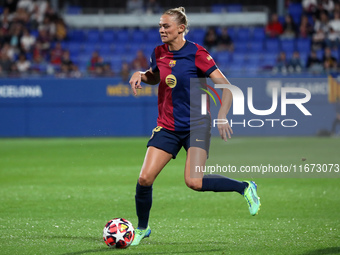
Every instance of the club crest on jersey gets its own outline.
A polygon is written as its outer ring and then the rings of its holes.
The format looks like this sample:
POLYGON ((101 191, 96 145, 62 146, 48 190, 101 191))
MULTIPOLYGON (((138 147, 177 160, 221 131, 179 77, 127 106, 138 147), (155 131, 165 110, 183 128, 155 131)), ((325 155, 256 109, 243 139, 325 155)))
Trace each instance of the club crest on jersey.
POLYGON ((170 60, 169 65, 171 68, 175 66, 176 64, 176 60, 170 60))
POLYGON ((171 88, 173 88, 177 85, 177 81, 176 77, 172 74, 169 74, 165 79, 166 84, 171 88))

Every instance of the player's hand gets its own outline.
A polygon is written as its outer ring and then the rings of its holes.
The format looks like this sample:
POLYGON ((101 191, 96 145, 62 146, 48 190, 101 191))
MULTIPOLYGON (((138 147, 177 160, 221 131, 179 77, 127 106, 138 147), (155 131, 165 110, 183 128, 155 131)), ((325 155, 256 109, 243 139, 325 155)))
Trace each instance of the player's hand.
POLYGON ((222 116, 218 116, 218 119, 224 119, 226 120, 225 123, 221 124, 217 124, 217 125, 221 139, 224 139, 222 140, 227 141, 227 138, 231 139, 231 134, 233 134, 232 128, 230 127, 229 123, 226 118, 222 116))
POLYGON ((141 81, 141 72, 138 71, 134 73, 130 79, 129 83, 130 83, 133 93, 136 97, 137 93, 136 89, 142 89, 142 86, 140 85, 141 81))

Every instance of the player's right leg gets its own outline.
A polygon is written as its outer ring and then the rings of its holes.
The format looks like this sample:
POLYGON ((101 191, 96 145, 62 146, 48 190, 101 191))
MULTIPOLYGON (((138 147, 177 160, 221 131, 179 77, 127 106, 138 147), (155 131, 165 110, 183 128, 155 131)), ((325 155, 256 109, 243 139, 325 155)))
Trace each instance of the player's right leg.
POLYGON ((138 227, 136 230, 134 239, 131 245, 138 245, 143 238, 147 237, 151 234, 151 230, 149 226, 148 227, 149 215, 152 204, 152 185, 154 181, 160 172, 173 156, 173 155, 165 151, 152 146, 149 146, 147 150, 143 165, 141 170, 136 188, 136 194, 135 199, 136 205, 136 209, 138 220, 138 227))

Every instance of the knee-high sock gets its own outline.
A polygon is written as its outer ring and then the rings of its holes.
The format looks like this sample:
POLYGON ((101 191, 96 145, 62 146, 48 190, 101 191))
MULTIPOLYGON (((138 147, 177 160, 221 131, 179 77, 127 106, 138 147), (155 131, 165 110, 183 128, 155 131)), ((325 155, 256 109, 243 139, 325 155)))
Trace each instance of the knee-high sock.
POLYGON ((208 175, 204 175, 202 182, 202 187, 201 191, 205 191, 224 192, 230 192, 235 191, 243 195, 245 189, 248 185, 248 183, 239 181, 225 177, 225 176, 214 174, 210 174, 208 175))
POLYGON ((137 182, 135 199, 136 207, 136 211, 138 219, 138 228, 145 229, 148 227, 149 214, 151 209, 152 203, 152 185, 150 186, 142 186, 137 182))

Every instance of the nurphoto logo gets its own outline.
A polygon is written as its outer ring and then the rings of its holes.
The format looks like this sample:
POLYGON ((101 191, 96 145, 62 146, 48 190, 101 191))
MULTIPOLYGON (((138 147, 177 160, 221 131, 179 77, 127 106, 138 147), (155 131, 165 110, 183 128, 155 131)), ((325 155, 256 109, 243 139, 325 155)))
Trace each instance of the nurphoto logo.
MULTIPOLYGON (((252 114, 259 116, 266 116, 270 115, 276 111, 278 106, 279 96, 281 99, 281 116, 287 116, 287 105, 294 105, 306 116, 310 116, 312 115, 307 109, 304 104, 310 101, 311 97, 310 91, 305 88, 297 87, 284 87, 280 88, 274 87, 272 89, 272 106, 268 109, 262 110, 254 108, 253 99, 253 87, 247 87, 247 107, 252 114), (288 93, 299 93, 305 96, 302 98, 289 98, 288 93)), ((238 125, 253 127, 263 127, 267 123, 274 127, 278 121, 282 127, 294 127, 298 125, 297 119, 271 119, 267 118, 265 119, 251 119, 247 120, 245 119, 241 122, 236 122, 231 119, 229 121, 225 119, 213 119, 213 127, 215 127, 219 124, 225 124, 229 122, 231 126, 238 125)), ((225 88, 231 90, 233 101, 233 115, 245 115, 245 97, 241 89, 234 85, 228 84, 214 84, 214 88, 208 85, 206 86, 216 95, 222 105, 221 99, 215 89, 219 88, 221 89, 225 88)), ((212 93, 205 89, 201 89, 207 93, 201 95, 201 115, 207 115, 207 94, 211 97, 216 105, 216 101, 212 93)))

